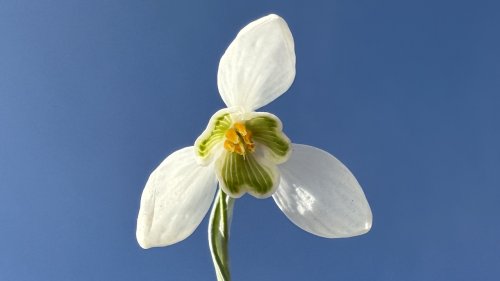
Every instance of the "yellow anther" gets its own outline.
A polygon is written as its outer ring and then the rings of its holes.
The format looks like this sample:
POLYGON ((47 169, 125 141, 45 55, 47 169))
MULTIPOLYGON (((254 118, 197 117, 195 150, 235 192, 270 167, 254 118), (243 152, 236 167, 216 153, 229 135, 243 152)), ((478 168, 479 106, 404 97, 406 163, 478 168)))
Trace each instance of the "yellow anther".
POLYGON ((245 135, 243 135, 243 139, 244 143, 248 145, 249 144, 253 144, 252 137, 252 136, 251 132, 247 132, 247 134, 245 135))
POLYGON ((226 140, 228 140, 235 144, 239 143, 240 142, 239 137, 236 131, 232 128, 231 128, 227 130, 225 134, 226 140))
POLYGON ((228 140, 225 140, 224 143, 224 147, 227 151, 234 152, 235 150, 235 144, 228 140))
POLYGON ((245 154, 245 150, 244 145, 240 143, 240 144, 235 146, 234 148, 234 152, 235 152, 240 155, 244 156, 245 154))
POLYGON ((234 127, 237 131, 237 132, 243 136, 247 135, 247 131, 245 125, 242 123, 236 123, 235 122, 234 127))
POLYGON ((253 141, 251 132, 246 129, 244 123, 235 123, 232 128, 230 128, 226 131, 225 136, 224 147, 227 151, 236 153, 245 157, 246 153, 253 152, 255 148, 254 142, 253 141))
POLYGON ((251 144, 248 144, 246 145, 247 149, 249 152, 253 152, 255 148, 255 146, 252 142, 251 144))

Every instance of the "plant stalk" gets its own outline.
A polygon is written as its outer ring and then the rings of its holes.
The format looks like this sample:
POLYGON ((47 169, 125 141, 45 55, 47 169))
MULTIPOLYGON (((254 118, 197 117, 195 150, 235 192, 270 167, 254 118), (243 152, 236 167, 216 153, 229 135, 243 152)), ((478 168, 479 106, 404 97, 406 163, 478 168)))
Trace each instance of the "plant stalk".
POLYGON ((209 236, 209 245, 218 281, 231 281, 229 262, 228 245, 230 228, 232 217, 234 203, 234 199, 226 194, 219 187, 219 190, 213 205, 211 213, 208 232, 209 236))

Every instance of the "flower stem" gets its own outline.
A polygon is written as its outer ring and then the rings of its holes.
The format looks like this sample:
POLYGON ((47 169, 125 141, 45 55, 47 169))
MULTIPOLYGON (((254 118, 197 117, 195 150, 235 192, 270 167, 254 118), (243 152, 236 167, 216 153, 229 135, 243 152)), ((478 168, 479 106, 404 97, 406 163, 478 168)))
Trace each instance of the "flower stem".
POLYGON ((218 281, 231 281, 229 266, 228 244, 229 236, 229 232, 232 216, 234 203, 234 199, 228 196, 220 188, 219 191, 214 202, 211 213, 208 232, 209 234, 209 244, 214 265, 218 281))

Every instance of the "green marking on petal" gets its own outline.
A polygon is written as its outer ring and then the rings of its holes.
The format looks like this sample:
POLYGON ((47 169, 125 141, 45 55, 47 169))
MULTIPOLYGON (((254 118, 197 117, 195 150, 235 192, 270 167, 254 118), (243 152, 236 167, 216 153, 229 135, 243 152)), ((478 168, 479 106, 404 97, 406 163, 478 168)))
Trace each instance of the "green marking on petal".
POLYGON ((226 132, 231 126, 232 121, 229 113, 224 110, 220 110, 212 116, 207 127, 203 133, 198 138, 195 143, 195 147, 196 155, 203 161, 209 158, 213 149, 215 145, 220 144, 223 140, 226 132))
POLYGON ((282 131, 282 125, 279 119, 274 115, 267 113, 257 113, 258 115, 250 120, 246 121, 245 125, 252 133, 255 141, 264 145, 270 150, 274 159, 273 160, 277 163, 282 163, 287 160, 291 150, 290 141, 282 131))
POLYGON ((259 162, 257 157, 253 154, 249 154, 245 156, 228 152, 219 159, 217 167, 218 175, 222 188, 233 197, 240 197, 243 193, 248 192, 257 197, 263 198, 270 196, 276 187, 279 180, 279 175, 273 163, 266 163, 262 158, 259 162))

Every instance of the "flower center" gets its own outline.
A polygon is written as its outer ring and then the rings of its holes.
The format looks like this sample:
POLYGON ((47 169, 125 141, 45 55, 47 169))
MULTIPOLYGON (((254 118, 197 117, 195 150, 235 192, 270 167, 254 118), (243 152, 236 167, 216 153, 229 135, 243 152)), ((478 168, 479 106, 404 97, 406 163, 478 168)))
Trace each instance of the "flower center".
POLYGON ((246 127, 244 123, 236 123, 230 128, 226 131, 225 135, 224 148, 228 151, 236 153, 243 156, 254 151, 255 146, 252 138, 252 134, 246 127))

